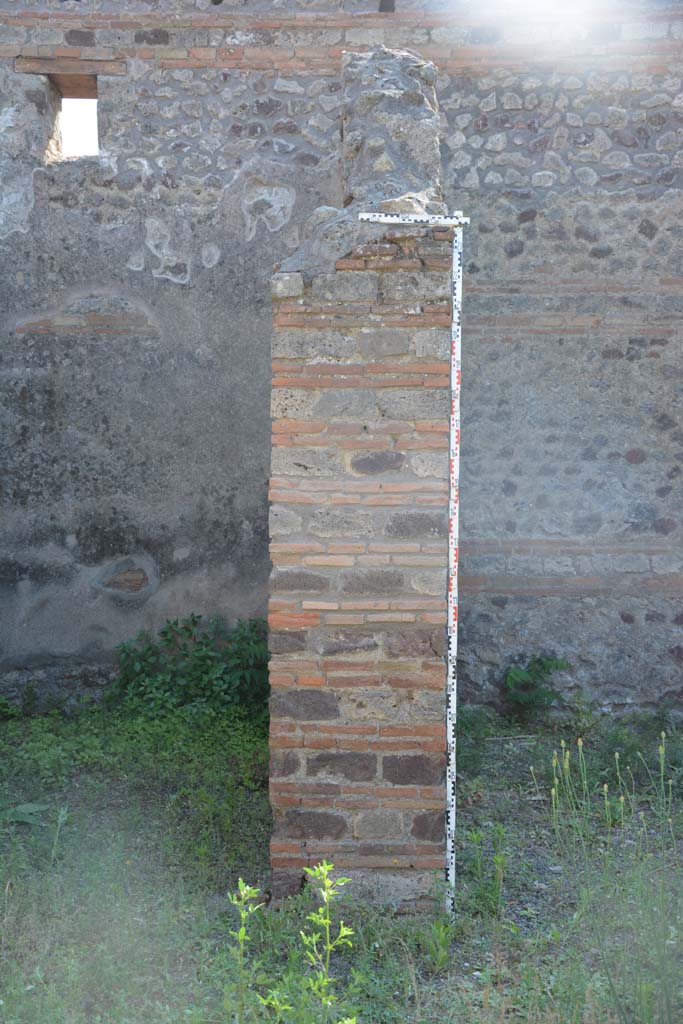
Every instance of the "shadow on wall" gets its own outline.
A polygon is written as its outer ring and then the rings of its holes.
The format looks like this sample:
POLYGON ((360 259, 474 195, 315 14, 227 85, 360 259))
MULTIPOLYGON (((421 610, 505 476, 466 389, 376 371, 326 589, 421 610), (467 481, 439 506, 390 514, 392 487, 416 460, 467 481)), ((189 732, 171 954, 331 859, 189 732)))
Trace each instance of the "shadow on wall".
POLYGON ((192 611, 236 617, 261 613, 264 604, 266 531, 264 493, 244 496, 230 472, 219 472, 222 460, 229 469, 229 444, 216 445, 210 436, 200 446, 193 442, 210 397, 205 368, 197 364, 195 351, 170 350, 157 324, 139 303, 101 292, 75 298, 60 309, 18 324, 8 337, 5 411, 7 426, 4 456, 6 553, 0 565, 0 605, 4 627, 2 668, 8 673, 0 687, 7 694, 35 676, 34 666, 47 666, 42 673, 48 690, 62 677, 66 687, 83 683, 85 661, 93 668, 92 686, 102 684, 113 647, 143 627, 155 628, 166 619, 192 611))

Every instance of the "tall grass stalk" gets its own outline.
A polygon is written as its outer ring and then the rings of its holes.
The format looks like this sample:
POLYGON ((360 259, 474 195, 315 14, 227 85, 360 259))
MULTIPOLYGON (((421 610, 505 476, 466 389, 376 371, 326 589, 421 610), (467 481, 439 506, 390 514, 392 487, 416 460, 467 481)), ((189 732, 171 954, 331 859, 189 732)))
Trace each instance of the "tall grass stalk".
POLYGON ((239 927, 230 933, 235 942, 230 951, 236 963, 237 982, 227 990, 225 996, 225 1008, 231 1015, 234 1024, 245 1024, 250 987, 251 973, 248 969, 246 958, 246 947, 250 940, 248 927, 251 916, 265 904, 255 902, 259 895, 258 889, 248 885, 240 878, 238 882, 238 892, 228 894, 228 900, 237 910, 239 917, 239 927))
POLYGON ((62 829, 68 820, 68 806, 64 805, 58 809, 57 821, 55 828, 55 832, 51 849, 50 858, 50 865, 54 866, 56 860, 59 841, 62 829))
POLYGON ((629 768, 627 781, 622 772, 618 752, 615 756, 616 795, 612 795, 608 781, 593 784, 582 739, 577 742, 578 777, 573 769, 573 750, 563 741, 551 760, 550 815, 556 840, 581 894, 576 918, 580 931, 599 952, 600 965, 619 1024, 679 1024, 683 1017, 683 988, 679 980, 683 940, 680 934, 681 880, 674 825, 673 786, 667 771, 666 735, 662 732, 657 753, 657 766, 653 771, 641 754, 645 782, 639 789, 629 768))

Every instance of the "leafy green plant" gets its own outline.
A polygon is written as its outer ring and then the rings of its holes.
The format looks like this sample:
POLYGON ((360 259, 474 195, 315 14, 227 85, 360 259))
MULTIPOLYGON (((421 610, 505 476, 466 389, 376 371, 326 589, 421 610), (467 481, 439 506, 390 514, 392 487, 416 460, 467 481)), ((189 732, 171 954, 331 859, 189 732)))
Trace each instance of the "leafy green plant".
POLYGON ((21 824, 31 826, 36 826, 40 824, 40 817, 44 811, 48 810, 48 805, 33 803, 26 803, 0 810, 0 821, 9 824, 21 824))
POLYGON ((424 936, 422 943, 424 956, 429 969, 434 975, 440 973, 449 965, 451 958, 451 949, 454 937, 454 927, 451 921, 440 916, 431 922, 431 926, 424 936))
POLYGON ((504 676, 504 696, 512 716, 521 722, 528 722, 540 716, 554 703, 559 695, 550 683, 551 676, 558 671, 565 670, 570 667, 566 661, 546 656, 533 656, 525 667, 512 666, 507 669, 504 676))
MULTIPOLYGON (((350 947, 353 930, 340 921, 335 933, 332 918, 332 905, 339 897, 341 889, 350 879, 332 877, 333 865, 324 860, 314 867, 304 869, 316 886, 322 904, 308 914, 305 919, 314 927, 298 931, 309 971, 302 971, 302 962, 295 956, 281 981, 273 986, 260 972, 260 960, 247 961, 246 951, 251 939, 249 928, 252 916, 265 905, 257 902, 261 891, 239 880, 237 891, 227 897, 239 914, 239 927, 229 932, 235 943, 228 949, 235 966, 235 980, 225 986, 225 1007, 229 1014, 230 1024, 244 1024, 255 1019, 255 1009, 259 1004, 274 1024, 317 1024, 331 1020, 330 1015, 338 1000, 333 988, 335 981, 331 973, 331 955, 345 947, 350 947), (270 985, 263 996, 257 988, 270 985)), ((355 1024, 355 1018, 346 1017, 337 1024, 355 1024)))
POLYGON ((119 646, 119 674, 110 691, 110 701, 120 701, 148 715, 155 716, 183 707, 199 712, 237 709, 264 725, 267 721, 268 683, 268 658, 265 621, 258 619, 238 622, 232 629, 217 619, 204 623, 200 615, 191 615, 185 619, 166 622, 156 637, 142 631, 134 641, 119 646))
POLYGON ((5 698, 0 695, 0 721, 11 720, 20 717, 20 709, 5 698))

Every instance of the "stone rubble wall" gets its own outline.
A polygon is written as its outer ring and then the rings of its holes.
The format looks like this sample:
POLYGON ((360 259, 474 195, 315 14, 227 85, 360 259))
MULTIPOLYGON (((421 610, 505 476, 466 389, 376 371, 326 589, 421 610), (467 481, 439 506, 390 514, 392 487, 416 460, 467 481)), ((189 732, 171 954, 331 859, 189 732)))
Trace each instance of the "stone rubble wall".
MULTIPOLYGON (((5 492, 0 557, 0 670, 12 695, 34 676, 70 695, 85 672, 106 679, 115 643, 191 610, 234 617, 264 609, 268 586, 268 539, 270 280, 273 261, 296 273, 316 250, 328 271, 356 244, 348 223, 334 214, 321 244, 319 206, 339 212, 344 191, 340 153, 342 52, 386 47, 415 50, 436 65, 444 198, 449 208, 463 208, 473 220, 466 236, 463 418, 461 683, 467 699, 496 700, 504 666, 545 649, 568 659, 573 669, 558 682, 609 709, 683 702, 683 561, 681 557, 683 438, 680 421, 683 123, 683 8, 678 4, 640 0, 574 5, 567 23, 547 12, 515 21, 506 3, 398 2, 389 16, 365 0, 225 3, 167 0, 0 0, 0 288, 5 492), (15 73, 19 56, 126 61, 126 76, 99 78, 102 159, 45 165, 42 158, 54 123, 54 99, 42 76, 15 73), (151 582, 129 600, 101 585, 125 562, 151 582), (71 329, 87 303, 88 328, 71 329)), ((431 354, 446 359, 446 330, 431 354)))

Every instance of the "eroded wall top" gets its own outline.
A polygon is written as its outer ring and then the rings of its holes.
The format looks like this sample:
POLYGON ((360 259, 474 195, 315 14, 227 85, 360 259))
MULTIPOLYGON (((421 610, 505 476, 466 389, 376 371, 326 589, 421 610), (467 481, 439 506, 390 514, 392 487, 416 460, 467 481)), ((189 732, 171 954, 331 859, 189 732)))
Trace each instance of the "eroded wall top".
POLYGON ((345 207, 354 202, 356 208, 378 209, 383 201, 396 199, 406 193, 422 194, 424 207, 435 212, 444 205, 441 190, 441 163, 439 143, 439 115, 435 89, 437 73, 435 66, 413 54, 380 49, 368 54, 350 53, 344 54, 342 82, 344 100, 341 123, 342 141, 342 181, 345 207))

